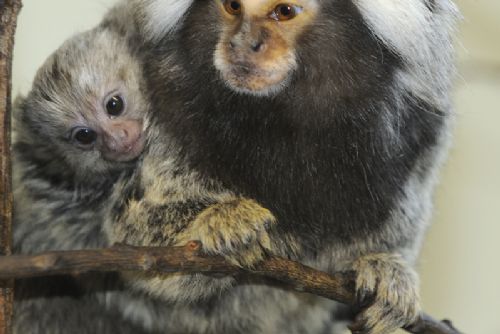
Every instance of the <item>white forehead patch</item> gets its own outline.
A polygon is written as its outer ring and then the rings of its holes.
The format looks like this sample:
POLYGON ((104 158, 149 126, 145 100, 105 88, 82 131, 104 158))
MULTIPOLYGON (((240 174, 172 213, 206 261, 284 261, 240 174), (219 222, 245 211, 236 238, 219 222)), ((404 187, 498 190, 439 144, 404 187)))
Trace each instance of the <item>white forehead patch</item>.
POLYGON ((246 12, 251 13, 259 13, 259 12, 265 4, 271 2, 268 0, 242 0, 241 2, 246 12))
POLYGON ((142 0, 145 4, 144 13, 146 17, 146 20, 144 24, 144 31, 147 36, 153 40, 161 38, 170 32, 174 30, 185 14, 189 9, 194 0, 152 0, 146 1, 142 0))

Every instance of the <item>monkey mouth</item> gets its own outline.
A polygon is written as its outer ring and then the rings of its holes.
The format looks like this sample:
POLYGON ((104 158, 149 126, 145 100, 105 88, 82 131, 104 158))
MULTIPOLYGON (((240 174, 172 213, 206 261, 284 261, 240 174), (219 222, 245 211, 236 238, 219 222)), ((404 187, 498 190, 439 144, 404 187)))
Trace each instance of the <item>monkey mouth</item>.
POLYGON ((145 144, 145 140, 143 134, 141 133, 134 142, 131 143, 131 145, 127 146, 124 152, 125 152, 125 156, 126 160, 123 161, 128 161, 136 159, 142 152, 144 148, 145 144))
POLYGON ((121 150, 114 152, 109 152, 103 155, 104 159, 111 162, 129 162, 134 160, 138 158, 141 154, 144 149, 145 145, 145 139, 142 132, 135 140, 121 150))
POLYGON ((279 66, 265 66, 257 64, 243 57, 237 57, 237 60, 223 56, 223 52, 217 50, 215 55, 214 62, 216 68, 219 72, 225 84, 233 90, 240 93, 258 96, 267 96, 272 95, 282 90, 288 84, 291 71, 290 66, 283 65, 279 66))
POLYGON ((226 85, 234 91, 245 94, 257 96, 271 96, 276 94, 283 90, 290 83, 292 75, 297 67, 297 60, 294 52, 273 52, 273 48, 269 47, 267 51, 256 54, 249 54, 241 50, 237 50, 228 47, 228 42, 223 40, 217 46, 214 52, 214 65, 226 85))
POLYGON ((266 96, 274 94, 282 90, 287 85, 290 76, 288 71, 277 71, 274 69, 268 70, 246 63, 236 63, 225 66, 225 67, 221 72, 222 77, 227 85, 235 91, 248 94, 260 96, 266 96))

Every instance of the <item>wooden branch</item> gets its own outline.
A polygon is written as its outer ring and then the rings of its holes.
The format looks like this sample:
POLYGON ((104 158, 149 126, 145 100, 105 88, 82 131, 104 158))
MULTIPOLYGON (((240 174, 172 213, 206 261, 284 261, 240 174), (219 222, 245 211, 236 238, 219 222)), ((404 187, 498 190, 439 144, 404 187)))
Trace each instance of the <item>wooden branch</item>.
MULTIPOLYGON (((182 247, 159 248, 155 247, 135 247, 123 245, 117 245, 111 248, 105 249, 73 251, 56 251, 32 256, 18 255, 0 257, 0 279, 19 278, 66 274, 76 275, 87 272, 139 271, 157 273, 181 272, 192 273, 221 274, 235 276, 256 276, 270 278, 278 281, 288 287, 300 292, 310 293, 348 304, 352 303, 354 299, 354 272, 337 273, 330 275, 293 261, 271 256, 250 271, 229 264, 221 257, 203 255, 200 251, 200 243, 193 241, 182 247)), ((440 322, 423 313, 417 322, 406 329, 409 333, 424 334, 460 334, 448 321, 440 322)))
MULTIPOLYGON (((0 255, 9 255, 11 251, 12 202, 11 165, 10 155, 11 137, 11 84, 12 56, 17 19, 18 14, 21 8, 21 0, 0 0, 0 255)), ((13 280, 0 281, 0 334, 6 334, 11 333, 11 323, 13 307, 13 280)))

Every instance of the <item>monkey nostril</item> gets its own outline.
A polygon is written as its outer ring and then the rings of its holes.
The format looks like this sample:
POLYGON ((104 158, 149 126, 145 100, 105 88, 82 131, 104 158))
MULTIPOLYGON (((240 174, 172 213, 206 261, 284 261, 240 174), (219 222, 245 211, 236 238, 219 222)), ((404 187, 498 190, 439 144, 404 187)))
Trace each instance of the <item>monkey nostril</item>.
POLYGON ((251 46, 252 51, 256 52, 260 52, 263 49, 264 43, 260 41, 259 42, 253 43, 251 46))
POLYGON ((119 133, 120 138, 123 139, 127 138, 128 136, 128 131, 126 129, 122 129, 119 133))
POLYGON ((231 48, 235 48, 236 45, 235 44, 232 40, 228 42, 230 43, 229 44, 231 48))

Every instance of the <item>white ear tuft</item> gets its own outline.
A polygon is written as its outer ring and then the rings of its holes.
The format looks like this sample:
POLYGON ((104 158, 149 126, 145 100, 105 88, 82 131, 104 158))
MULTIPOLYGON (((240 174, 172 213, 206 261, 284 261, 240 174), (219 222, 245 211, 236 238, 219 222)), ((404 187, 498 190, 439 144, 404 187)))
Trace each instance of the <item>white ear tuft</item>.
POLYGON ((182 21, 182 19, 189 9, 194 1, 195 0, 138 0, 143 17, 143 26, 142 28, 145 36, 152 40, 156 40, 161 38, 172 31, 175 31, 178 26, 182 21))
POLYGON ((451 0, 434 0, 434 10, 428 7, 427 0, 353 0, 371 29, 383 42, 404 58, 417 60, 415 58, 427 59, 434 44, 447 41, 449 31, 459 12, 451 0))
POLYGON ((401 57, 406 64, 406 68, 403 81, 411 82, 404 85, 411 85, 411 91, 426 95, 435 100, 440 91, 446 92, 449 84, 450 72, 453 66, 453 36, 457 19, 461 15, 452 0, 431 0, 415 0, 353 0, 373 34, 390 49, 401 57))

